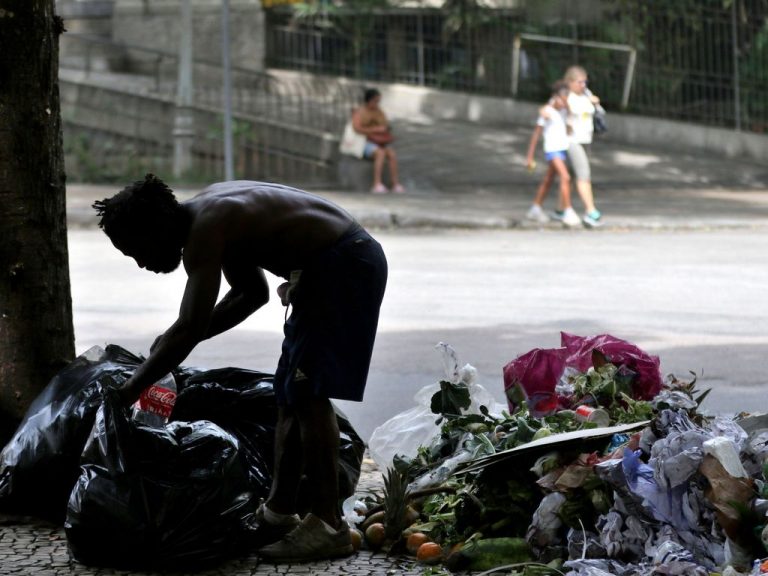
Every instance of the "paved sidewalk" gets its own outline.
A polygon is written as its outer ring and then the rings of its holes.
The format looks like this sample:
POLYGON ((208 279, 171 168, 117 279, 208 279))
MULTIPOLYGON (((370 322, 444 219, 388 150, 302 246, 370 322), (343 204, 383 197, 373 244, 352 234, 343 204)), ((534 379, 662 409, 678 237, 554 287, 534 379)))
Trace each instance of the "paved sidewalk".
MULTIPOLYGON (((314 190, 349 209, 366 226, 372 228, 469 228, 528 229, 543 226, 526 221, 524 217, 545 167, 544 158, 538 158, 538 170, 532 175, 523 167, 530 131, 529 127, 491 127, 451 121, 430 122, 414 118, 395 121, 396 145, 401 164, 402 179, 410 193, 403 195, 375 195, 365 192, 341 192, 333 190, 314 190)), ((676 150, 647 150, 616 143, 609 136, 593 144, 593 180, 596 203, 604 214, 604 230, 757 228, 768 226, 768 159, 764 165, 676 150)), ((94 186, 70 183, 67 187, 70 226, 94 226, 96 221, 90 205, 94 200, 115 194, 123 185, 94 186)), ((547 200, 546 208, 554 209, 558 191, 553 187, 547 200)), ((193 188, 176 187, 180 197, 188 197, 198 191, 193 188)), ((577 211, 583 210, 575 190, 572 200, 577 211)), ((543 229, 559 230, 560 224, 549 223, 543 229)))
MULTIPOLYGON (((85 566, 70 559, 64 528, 31 518, 22 520, 4 518, 0 514, 0 576, 61 576, 65 575, 88 576, 120 576, 129 574, 139 576, 160 576, 155 572, 129 571, 85 566)), ((197 576, 280 576, 288 574, 297 574, 305 576, 321 575, 384 576, 423 576, 424 568, 411 559, 404 557, 388 557, 384 554, 363 550, 346 559, 300 564, 270 564, 262 562, 256 555, 252 554, 223 563, 215 568, 193 572, 197 576)), ((359 492, 380 488, 382 484, 381 475, 372 460, 365 458, 363 465, 363 471, 358 488, 359 492)), ((192 572, 180 572, 175 574, 189 574, 192 572)))

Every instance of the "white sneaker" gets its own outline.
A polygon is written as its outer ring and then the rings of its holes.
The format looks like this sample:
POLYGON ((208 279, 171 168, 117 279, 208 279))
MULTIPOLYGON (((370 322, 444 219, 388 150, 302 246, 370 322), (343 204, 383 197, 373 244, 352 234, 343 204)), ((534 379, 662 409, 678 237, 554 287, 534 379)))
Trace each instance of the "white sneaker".
POLYGON ((540 223, 546 223, 550 221, 550 218, 542 208, 539 204, 533 204, 527 212, 526 215, 526 219, 534 221, 540 223))
POLYGON ((562 217, 562 223, 569 227, 580 226, 582 225, 582 221, 578 214, 572 209, 574 208, 569 207, 564 210, 562 217))

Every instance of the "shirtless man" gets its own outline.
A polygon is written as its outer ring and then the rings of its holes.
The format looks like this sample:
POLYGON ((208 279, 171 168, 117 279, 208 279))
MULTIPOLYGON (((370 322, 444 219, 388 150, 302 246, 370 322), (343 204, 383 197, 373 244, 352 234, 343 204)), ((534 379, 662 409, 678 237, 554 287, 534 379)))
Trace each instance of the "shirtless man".
POLYGON ((108 199, 94 203, 104 231, 118 250, 135 260, 139 267, 158 273, 172 272, 182 261, 188 277, 177 320, 153 343, 149 356, 119 390, 125 405, 132 405, 144 389, 179 365, 198 343, 234 327, 267 302, 270 296, 264 270, 288 280, 277 289, 283 304, 292 308, 284 326, 285 340, 273 383, 278 407, 273 485, 268 499, 255 513, 260 533, 273 542, 259 550, 261 555, 273 561, 305 561, 352 554, 349 530, 340 518, 337 479, 339 432, 330 398, 362 401, 387 275, 387 263, 380 245, 343 209, 320 197, 283 185, 246 181, 215 183, 193 198, 180 204, 163 181, 150 174, 108 199), (307 473, 315 489, 311 510, 301 521, 296 514, 296 497, 302 473, 307 473), (222 274, 231 289, 217 302, 222 274))
POLYGON ((393 193, 404 193, 405 190, 399 181, 399 173, 397 156, 391 144, 392 137, 388 120, 380 107, 381 95, 377 89, 367 89, 364 93, 364 103, 354 110, 352 116, 352 125, 355 131, 366 136, 366 142, 363 151, 363 158, 373 159, 374 167, 373 185, 371 191, 376 194, 387 193, 387 189, 384 185, 382 179, 384 163, 388 162, 393 193))

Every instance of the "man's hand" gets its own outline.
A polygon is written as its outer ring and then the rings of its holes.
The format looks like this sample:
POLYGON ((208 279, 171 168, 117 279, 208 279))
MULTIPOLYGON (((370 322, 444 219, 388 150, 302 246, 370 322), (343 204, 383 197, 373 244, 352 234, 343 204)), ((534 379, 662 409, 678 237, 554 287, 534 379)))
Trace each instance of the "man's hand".
POLYGON ((291 282, 286 282, 280 285, 279 285, 277 289, 277 293, 280 299, 283 306, 287 306, 290 304, 290 300, 291 282))
POLYGON ((139 398, 143 390, 140 390, 133 386, 130 379, 117 389, 118 394, 122 403, 125 407, 130 408, 139 398))

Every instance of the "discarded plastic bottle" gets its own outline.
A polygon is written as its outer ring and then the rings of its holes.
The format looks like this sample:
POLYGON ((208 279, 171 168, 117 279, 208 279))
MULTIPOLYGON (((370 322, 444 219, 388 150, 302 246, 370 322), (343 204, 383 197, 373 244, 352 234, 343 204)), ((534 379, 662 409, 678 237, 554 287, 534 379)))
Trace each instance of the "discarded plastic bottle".
POLYGON ((173 375, 170 373, 143 391, 133 408, 133 421, 153 427, 161 428, 167 423, 174 406, 177 394, 177 388, 173 375))

